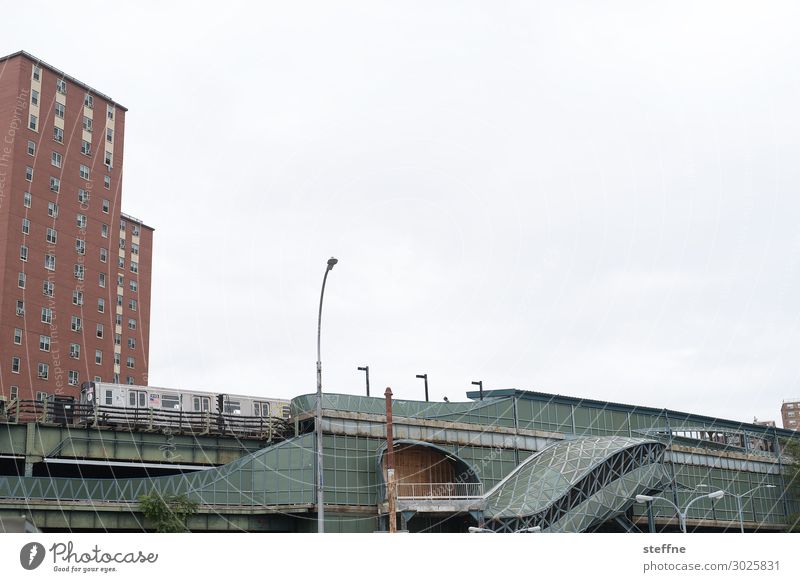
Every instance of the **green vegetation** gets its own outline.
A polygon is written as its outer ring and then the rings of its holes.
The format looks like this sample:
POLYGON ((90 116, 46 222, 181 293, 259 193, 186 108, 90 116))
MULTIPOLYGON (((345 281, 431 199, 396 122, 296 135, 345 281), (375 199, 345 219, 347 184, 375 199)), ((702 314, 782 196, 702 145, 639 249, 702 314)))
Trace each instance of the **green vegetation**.
POLYGON ((155 527, 155 531, 162 533, 189 532, 187 524, 188 518, 197 512, 197 502, 191 501, 184 495, 163 495, 155 490, 147 495, 139 496, 139 509, 143 514, 146 520, 152 523, 155 527))

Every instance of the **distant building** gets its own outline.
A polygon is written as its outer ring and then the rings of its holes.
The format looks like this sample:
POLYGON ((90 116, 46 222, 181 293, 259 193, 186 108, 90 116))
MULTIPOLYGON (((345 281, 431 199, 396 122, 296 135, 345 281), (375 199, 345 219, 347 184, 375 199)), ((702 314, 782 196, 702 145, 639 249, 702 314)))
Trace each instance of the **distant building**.
POLYGON ((763 421, 759 421, 755 416, 754 419, 753 424, 760 426, 771 427, 776 427, 776 421, 772 420, 763 421))
POLYGON ((148 374, 151 267, 153 229, 122 213, 122 165, 126 109, 99 91, 22 51, 0 58, 0 294, 0 399, 43 400, 52 395, 79 396, 81 382, 96 380, 147 385, 148 374))
POLYGON ((798 430, 800 427, 800 399, 794 399, 796 400, 784 401, 781 408, 781 413, 783 428, 794 430, 798 430))

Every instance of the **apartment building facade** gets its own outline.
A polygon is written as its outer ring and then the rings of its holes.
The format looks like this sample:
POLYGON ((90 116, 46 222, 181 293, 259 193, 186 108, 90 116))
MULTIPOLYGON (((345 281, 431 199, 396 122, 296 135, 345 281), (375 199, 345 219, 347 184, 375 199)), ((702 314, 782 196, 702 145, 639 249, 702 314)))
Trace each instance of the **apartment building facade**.
POLYGON ((126 109, 107 96, 23 51, 0 58, 0 398, 28 400, 43 399, 50 395, 78 396, 81 382, 96 380, 147 385, 148 376, 151 275, 153 228, 122 212, 122 179, 126 109))

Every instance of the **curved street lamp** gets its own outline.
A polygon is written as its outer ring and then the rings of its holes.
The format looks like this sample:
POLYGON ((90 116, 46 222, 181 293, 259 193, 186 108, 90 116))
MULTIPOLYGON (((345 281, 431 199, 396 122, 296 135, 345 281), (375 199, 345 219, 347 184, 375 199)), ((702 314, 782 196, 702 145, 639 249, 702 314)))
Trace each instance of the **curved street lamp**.
POLYGON ((742 498, 761 488, 776 488, 775 485, 764 484, 755 487, 741 494, 736 494, 730 493, 726 491, 725 493, 732 496, 736 498, 737 500, 738 515, 740 524, 740 529, 741 533, 744 533, 743 506, 742 502, 742 498))
POLYGON ((323 482, 323 457, 322 434, 322 375, 321 352, 320 346, 321 342, 321 325, 322 307, 326 281, 328 274, 339 261, 335 258, 331 257, 328 261, 322 284, 319 306, 318 321, 317 350, 317 360, 316 364, 317 378, 315 427, 314 429, 316 442, 317 472, 316 478, 318 521, 318 533, 324 533, 324 505, 323 482))
POLYGON ((677 505, 668 499, 660 496, 637 495, 635 498, 636 502, 641 503, 649 503, 657 499, 669 503, 676 511, 678 515, 680 528, 683 533, 687 533, 686 518, 690 507, 697 501, 704 498, 715 499, 722 498, 726 493, 720 489, 711 493, 699 496, 689 501, 682 513, 680 509, 677 505))

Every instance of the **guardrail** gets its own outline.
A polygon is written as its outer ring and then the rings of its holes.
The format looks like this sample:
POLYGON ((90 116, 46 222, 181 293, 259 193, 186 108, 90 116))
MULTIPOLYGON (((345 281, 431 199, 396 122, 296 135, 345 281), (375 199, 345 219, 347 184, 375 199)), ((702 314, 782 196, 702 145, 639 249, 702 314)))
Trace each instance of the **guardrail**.
POLYGON ((260 417, 215 413, 208 411, 201 412, 152 408, 132 408, 64 402, 29 400, 12 400, 5 409, 5 421, 12 423, 34 422, 67 426, 105 428, 120 430, 168 431, 174 433, 183 433, 200 436, 205 435, 235 436, 270 440, 283 440, 291 432, 291 425, 286 420, 276 417, 260 417))
POLYGON ((483 496, 483 483, 405 483, 401 482, 397 484, 397 499, 429 499, 433 500, 468 499, 479 498, 483 496))

